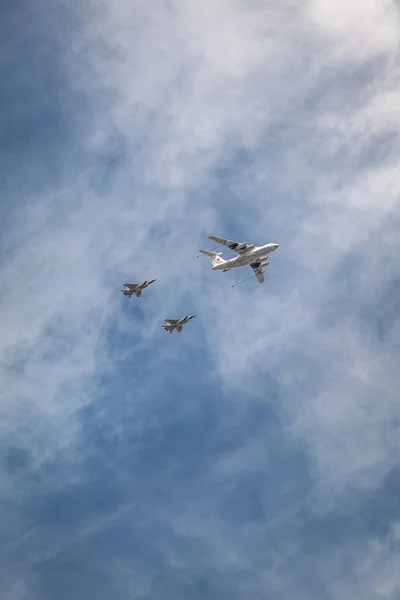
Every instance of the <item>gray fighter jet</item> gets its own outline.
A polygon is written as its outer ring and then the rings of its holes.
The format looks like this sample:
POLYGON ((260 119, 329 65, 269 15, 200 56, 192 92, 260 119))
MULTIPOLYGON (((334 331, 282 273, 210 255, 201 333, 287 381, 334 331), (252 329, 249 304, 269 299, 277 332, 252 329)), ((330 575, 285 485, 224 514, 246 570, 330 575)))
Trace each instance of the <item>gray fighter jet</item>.
POLYGON ((186 316, 180 319, 165 319, 165 324, 161 326, 164 327, 167 332, 168 330, 171 334, 175 328, 179 334, 182 330, 183 325, 196 316, 197 315, 189 315, 191 316, 186 316))
POLYGON ((156 280, 152 280, 146 280, 141 283, 134 284, 130 283, 126 283, 125 282, 124 287, 121 291, 125 294, 124 295, 131 297, 134 293, 137 297, 140 297, 143 289, 147 287, 156 280))

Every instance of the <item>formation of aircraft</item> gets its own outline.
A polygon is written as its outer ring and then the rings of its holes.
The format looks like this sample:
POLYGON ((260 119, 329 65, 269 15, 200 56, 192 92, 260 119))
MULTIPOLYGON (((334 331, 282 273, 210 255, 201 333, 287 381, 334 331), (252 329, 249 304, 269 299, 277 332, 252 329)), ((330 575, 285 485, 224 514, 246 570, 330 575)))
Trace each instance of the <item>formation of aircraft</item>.
POLYGON ((215 252, 204 250, 198 250, 211 260, 213 270, 223 270, 223 272, 229 271, 230 269, 249 265, 253 270, 260 284, 264 282, 264 267, 269 265, 268 254, 276 250, 280 245, 275 243, 270 243, 262 246, 258 246, 244 242, 237 242, 214 236, 207 236, 212 240, 219 244, 229 248, 239 255, 231 259, 223 259, 220 252, 215 252))
MULTIPOLYGON (((237 267, 250 266, 254 273, 260 283, 264 283, 264 267, 269 266, 269 260, 268 255, 278 248, 280 244, 274 243, 269 243, 262 246, 258 246, 244 242, 238 242, 214 236, 207 236, 213 241, 234 251, 237 255, 236 257, 229 259, 222 258, 222 253, 200 249, 199 252, 207 256, 211 261, 213 270, 221 270, 225 272, 237 267)), ((125 283, 122 292, 130 298, 134 294, 139 298, 143 290, 156 280, 146 280, 140 283, 125 283)), ((163 328, 171 333, 175 330, 179 333, 182 332, 182 327, 197 315, 189 315, 178 319, 165 319, 163 328)))
POLYGON ((126 295, 130 298, 134 293, 137 297, 140 297, 143 289, 147 287, 156 280, 154 279, 152 280, 146 280, 141 283, 126 283, 125 282, 124 287, 121 291, 126 295))

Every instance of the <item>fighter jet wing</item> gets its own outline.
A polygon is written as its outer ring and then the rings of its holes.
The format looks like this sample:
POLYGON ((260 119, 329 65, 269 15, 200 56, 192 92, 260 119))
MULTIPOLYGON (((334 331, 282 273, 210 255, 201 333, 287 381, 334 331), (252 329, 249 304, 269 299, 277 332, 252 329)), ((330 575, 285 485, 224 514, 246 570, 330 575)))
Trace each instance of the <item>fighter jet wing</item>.
POLYGON ((229 240, 222 238, 214 236, 208 236, 208 238, 214 241, 219 244, 223 245, 229 248, 239 254, 241 254, 246 251, 249 245, 245 242, 241 242, 241 243, 231 240, 229 240))
POLYGON ((173 324, 177 323, 178 320, 176 319, 165 319, 165 324, 169 325, 173 325, 173 324))
POLYGON ((262 267, 257 265, 250 265, 254 272, 260 284, 264 282, 264 272, 262 267))
POLYGON ((125 296, 131 296, 134 292, 136 285, 134 284, 125 283, 124 286, 124 287, 121 291, 123 292, 125 296))

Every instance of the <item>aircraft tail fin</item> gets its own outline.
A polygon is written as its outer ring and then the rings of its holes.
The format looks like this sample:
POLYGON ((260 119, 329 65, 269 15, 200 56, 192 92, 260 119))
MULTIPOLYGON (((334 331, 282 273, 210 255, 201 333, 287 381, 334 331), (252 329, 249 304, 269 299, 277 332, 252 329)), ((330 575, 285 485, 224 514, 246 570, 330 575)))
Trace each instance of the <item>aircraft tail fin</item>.
POLYGON ((226 262, 221 256, 222 253, 220 252, 217 253, 215 252, 204 250, 198 250, 205 255, 211 260, 213 268, 226 262))
POLYGON ((211 259, 215 258, 216 257, 221 255, 223 253, 219 252, 220 253, 204 250, 201 249, 198 251, 202 253, 211 259))

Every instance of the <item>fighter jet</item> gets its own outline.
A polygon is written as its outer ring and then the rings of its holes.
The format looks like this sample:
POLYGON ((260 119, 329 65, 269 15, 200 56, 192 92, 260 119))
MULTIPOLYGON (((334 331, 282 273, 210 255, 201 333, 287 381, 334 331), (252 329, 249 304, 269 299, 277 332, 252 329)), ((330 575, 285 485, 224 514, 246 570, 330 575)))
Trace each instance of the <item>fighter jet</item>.
POLYGON ((165 319, 165 324, 161 326, 164 327, 167 332, 168 330, 171 334, 175 328, 179 334, 182 330, 183 325, 196 316, 197 315, 192 315, 190 316, 186 316, 180 319, 174 320, 176 319, 165 319))
POLYGON ((125 295, 130 297, 134 294, 138 297, 140 297, 143 289, 147 287, 156 280, 155 279, 153 280, 149 280, 151 281, 146 280, 141 283, 133 284, 129 283, 125 283, 123 289, 121 290, 124 294, 125 295))
POLYGON ((245 242, 237 242, 213 236, 207 236, 212 240, 231 249, 239 255, 234 258, 226 260, 221 257, 221 252, 218 253, 201 249, 200 252, 206 255, 212 261, 212 270, 222 270, 225 272, 233 268, 250 265, 260 283, 264 283, 264 272, 263 268, 269 264, 267 255, 277 249, 280 244, 274 243, 270 243, 259 247, 245 242))

